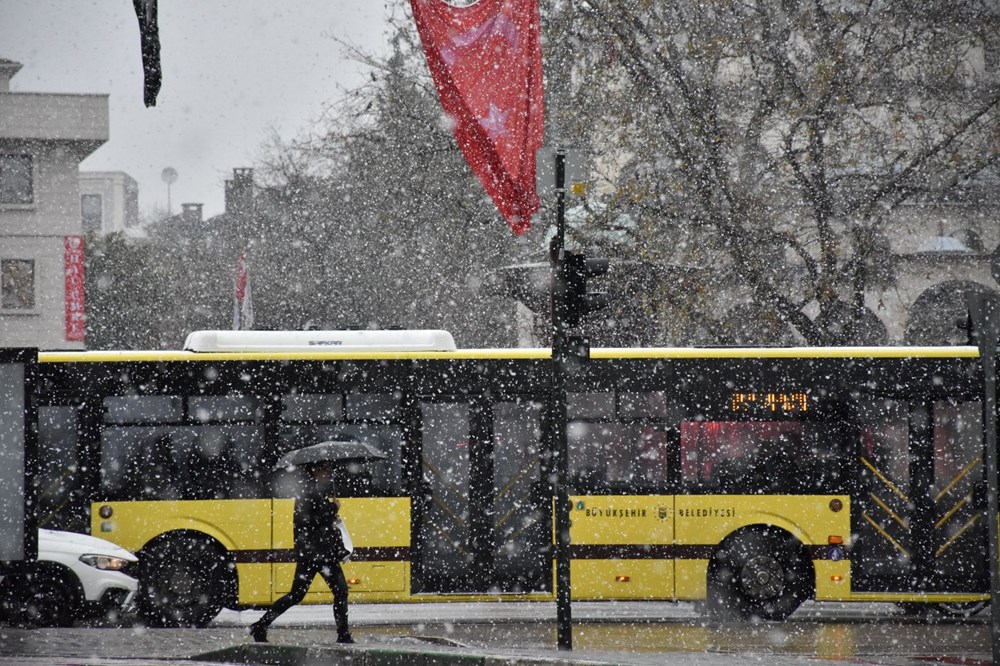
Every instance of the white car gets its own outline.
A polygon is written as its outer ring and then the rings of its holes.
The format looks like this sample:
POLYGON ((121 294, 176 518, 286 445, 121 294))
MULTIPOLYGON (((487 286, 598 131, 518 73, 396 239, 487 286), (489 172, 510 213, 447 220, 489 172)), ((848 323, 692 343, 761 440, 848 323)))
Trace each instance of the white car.
POLYGON ((132 553, 108 541, 83 534, 39 529, 37 570, 29 575, 9 575, 0 580, 0 612, 8 622, 30 626, 71 626, 76 620, 107 616, 113 617, 130 608, 137 586, 137 580, 130 575, 138 560, 132 553))

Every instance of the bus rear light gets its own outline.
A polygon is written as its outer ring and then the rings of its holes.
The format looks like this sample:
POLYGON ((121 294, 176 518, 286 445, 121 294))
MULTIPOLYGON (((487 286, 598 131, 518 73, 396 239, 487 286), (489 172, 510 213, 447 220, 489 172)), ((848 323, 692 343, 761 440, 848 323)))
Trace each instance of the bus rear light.
POLYGON ((842 500, 835 498, 830 501, 829 506, 830 510, 834 512, 840 512, 843 508, 843 504, 842 500))
POLYGON ((347 581, 348 585, 353 586, 359 585, 361 581, 360 578, 352 577, 353 578, 348 578, 347 581))
POLYGON ((831 581, 837 583, 842 582, 843 580, 843 576, 839 575, 831 575, 831 581))
POLYGON ((830 535, 828 538, 828 543, 831 545, 843 545, 844 541, 842 536, 838 535, 830 535))
POLYGON ((113 510, 111 506, 107 505, 103 505, 98 509, 99 516, 103 519, 107 519, 111 518, 113 514, 113 510))
POLYGON ((630 582, 630 576, 626 575, 620 575, 616 576, 615 581, 619 583, 626 583, 630 582))

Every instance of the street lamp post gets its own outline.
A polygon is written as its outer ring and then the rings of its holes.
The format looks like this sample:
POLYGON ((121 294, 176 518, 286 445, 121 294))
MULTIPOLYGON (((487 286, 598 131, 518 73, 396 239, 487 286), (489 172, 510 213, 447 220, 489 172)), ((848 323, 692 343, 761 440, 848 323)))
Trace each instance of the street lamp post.
POLYGON ((171 197, 171 186, 178 178, 178 174, 177 170, 171 167, 165 167, 161 173, 161 179, 167 184, 167 214, 168 218, 172 214, 171 197))

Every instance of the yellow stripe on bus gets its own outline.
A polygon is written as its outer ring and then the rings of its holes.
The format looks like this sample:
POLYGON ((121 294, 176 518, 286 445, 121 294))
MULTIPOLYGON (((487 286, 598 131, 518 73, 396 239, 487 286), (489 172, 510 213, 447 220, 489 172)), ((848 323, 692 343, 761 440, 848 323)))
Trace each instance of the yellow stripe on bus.
MULTIPOLYGON (((452 360, 475 359, 543 360, 551 358, 551 350, 547 348, 505 348, 501 349, 468 349, 453 351, 387 352, 200 352, 163 350, 159 351, 84 351, 38 352, 39 363, 76 362, 188 362, 197 361, 374 360, 452 360)), ((978 348, 967 346, 948 347, 789 347, 737 348, 591 348, 590 357, 596 359, 631 359, 654 358, 692 359, 775 358, 979 358, 978 348)))
POLYGON ((39 363, 75 362, 79 363, 94 362, 170 362, 241 361, 283 361, 300 360, 311 361, 364 360, 454 360, 475 359, 526 360, 551 358, 550 349, 476 349, 468 350, 432 352, 428 351, 413 352, 225 352, 155 351, 97 351, 75 352, 39 352, 39 363))
POLYGON ((953 347, 774 347, 746 348, 596 348, 591 350, 591 358, 621 358, 625 359, 638 358, 724 358, 979 358, 978 348, 967 346, 955 346, 953 347))

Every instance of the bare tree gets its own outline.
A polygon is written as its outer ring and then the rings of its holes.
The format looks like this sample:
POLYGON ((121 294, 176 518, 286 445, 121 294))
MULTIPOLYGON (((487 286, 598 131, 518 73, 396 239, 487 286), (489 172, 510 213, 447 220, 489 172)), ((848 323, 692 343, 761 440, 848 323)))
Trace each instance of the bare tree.
POLYGON ((288 318, 322 326, 448 328, 463 345, 508 345, 514 341, 513 302, 483 294, 478 287, 489 268, 509 261, 515 247, 512 236, 462 159, 442 113, 411 25, 399 25, 388 59, 366 58, 371 70, 370 82, 331 106, 325 119, 306 136, 287 144, 274 143, 267 152, 261 175, 271 194, 270 214, 263 217, 256 243, 257 268, 270 294, 260 308, 276 302, 288 318))
MULTIPOLYGON (((625 214, 636 222, 627 252, 637 259, 698 268, 715 274, 714 288, 661 299, 651 293, 649 303, 663 303, 659 316, 676 323, 678 312, 686 312, 693 327, 713 328, 724 341, 738 340, 762 318, 789 328, 810 344, 862 341, 878 336, 864 302, 866 290, 893 279, 887 235, 904 201, 951 198, 995 176, 1000 150, 998 135, 1000 12, 989 0, 715 0, 696 4, 658 0, 561 0, 545 12, 550 79, 552 122, 567 140, 589 145, 597 157, 605 205, 593 217, 599 229, 625 214), (719 297, 725 293, 739 306, 729 309, 719 297)), ((678 283, 660 285, 667 292, 685 286, 678 283)))

